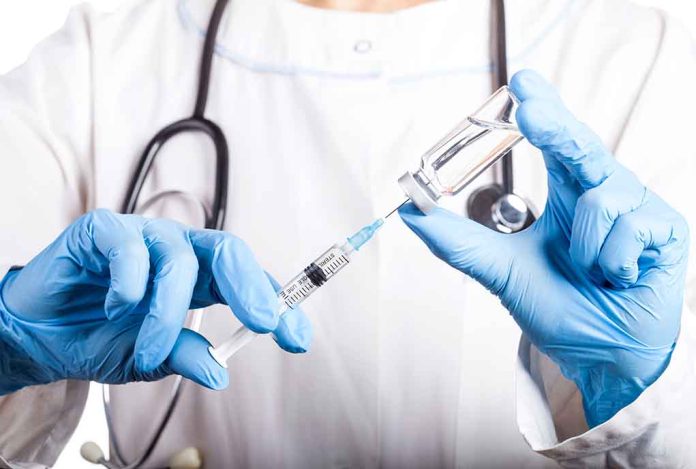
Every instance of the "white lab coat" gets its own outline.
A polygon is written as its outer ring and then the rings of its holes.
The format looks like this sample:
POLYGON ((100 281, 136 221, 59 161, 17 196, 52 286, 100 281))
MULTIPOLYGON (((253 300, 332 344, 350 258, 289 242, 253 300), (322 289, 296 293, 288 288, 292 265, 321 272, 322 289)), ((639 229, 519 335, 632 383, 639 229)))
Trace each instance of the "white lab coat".
MULTIPOLYGON (((225 392, 207 391, 188 382, 171 423, 148 465, 162 466, 173 452, 190 445, 201 448, 208 467, 364 468, 617 466, 696 467, 696 379, 693 354, 696 338, 687 307, 680 339, 666 372, 640 397, 605 424, 588 431, 577 391, 523 336, 496 298, 435 258, 397 218, 392 220, 340 275, 304 305, 316 328, 312 351, 302 357, 284 354, 266 336, 246 347, 230 364, 231 384, 225 392)), ((489 1, 439 1, 391 14, 362 14, 314 9, 286 0, 233 0, 221 23, 207 115, 225 129, 231 150, 228 229, 247 241, 263 266, 281 280, 289 278, 326 247, 402 201, 396 178, 416 165, 419 155, 492 92, 488 61, 489 1)), ((139 153, 158 128, 192 113, 202 39, 213 0, 149 0, 128 2, 114 14, 98 14, 85 6, 74 11, 61 31, 38 46, 25 65, 0 80, 0 200, 4 201, 0 226, 0 263, 24 264, 77 216, 98 206, 118 210, 139 153)), ((511 0, 507 2, 510 68, 535 68, 554 82, 570 108, 595 129, 621 160, 695 224, 694 185, 696 153, 692 144, 695 70, 691 41, 679 25, 659 12, 618 0, 511 0)), ((52 464, 75 425, 85 399, 87 383, 61 382, 17 392, 0 400, 0 454, 10 463, 52 464)), ((193 135, 168 144, 155 168, 148 193, 179 188, 210 202, 214 167, 209 145, 193 135)), ((112 387, 116 428, 126 456, 135 458, 147 439, 170 382, 112 387)), ((516 188, 542 208, 545 200, 545 172, 538 152, 525 143, 515 151, 516 188)), ((206 312, 202 333, 217 344, 239 325, 227 309, 219 307, 206 312)), ((148 213, 200 224, 196 205, 176 198, 148 213)), ((462 213, 466 194, 444 203, 462 213)), ((694 279, 690 275, 689 298, 694 301, 694 279)))

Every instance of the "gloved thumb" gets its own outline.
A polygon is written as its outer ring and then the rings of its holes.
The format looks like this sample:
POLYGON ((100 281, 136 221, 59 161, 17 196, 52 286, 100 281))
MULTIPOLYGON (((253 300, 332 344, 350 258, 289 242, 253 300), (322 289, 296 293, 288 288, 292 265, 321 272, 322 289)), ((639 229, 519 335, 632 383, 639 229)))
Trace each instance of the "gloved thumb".
MULTIPOLYGON (((218 390, 226 388, 229 382, 228 370, 220 366, 207 350, 211 345, 203 336, 189 329, 183 328, 172 351, 163 364, 154 371, 152 375, 164 375, 177 374, 208 388, 218 390)), ((158 379, 164 376, 149 376, 148 378, 158 379)))
POLYGON ((494 294, 498 295, 507 282, 512 258, 510 236, 496 232, 467 218, 438 207, 425 216, 415 205, 410 203, 403 206, 399 211, 400 216, 409 228, 426 244, 433 254, 453 267, 463 272, 483 285, 494 294))

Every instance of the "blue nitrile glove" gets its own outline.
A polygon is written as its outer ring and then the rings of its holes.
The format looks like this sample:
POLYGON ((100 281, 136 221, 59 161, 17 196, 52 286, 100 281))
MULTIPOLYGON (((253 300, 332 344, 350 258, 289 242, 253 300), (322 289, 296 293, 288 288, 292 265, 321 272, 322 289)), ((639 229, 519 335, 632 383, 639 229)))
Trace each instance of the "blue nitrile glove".
POLYGON ((98 210, 81 217, 63 232, 55 241, 23 268, 10 271, 0 285, 0 395, 29 385, 46 383, 67 378, 113 383, 156 380, 171 374, 179 374, 209 388, 220 389, 228 385, 228 374, 209 354, 207 340, 197 333, 183 327, 187 310, 217 303, 227 304, 244 325, 258 333, 273 332, 280 347, 292 352, 306 351, 311 340, 311 324, 299 309, 290 310, 279 319, 274 283, 257 263, 248 247, 238 238, 220 231, 192 229, 171 221, 147 219, 132 215, 118 215, 105 210, 98 210))
POLYGON ((667 365, 678 334, 688 252, 688 228, 684 218, 643 185, 634 174, 617 162, 594 133, 570 114, 553 88, 535 72, 523 71, 513 77, 510 86, 521 102, 517 115, 519 127, 528 140, 542 151, 548 172, 548 199, 543 215, 530 227, 521 233, 506 235, 494 232, 472 221, 440 208, 427 217, 410 204, 400 211, 403 220, 428 246, 436 256, 477 280, 499 298, 534 345, 558 364, 564 375, 575 382, 582 394, 587 422, 592 427, 607 420, 638 397, 643 390, 657 379, 667 365))

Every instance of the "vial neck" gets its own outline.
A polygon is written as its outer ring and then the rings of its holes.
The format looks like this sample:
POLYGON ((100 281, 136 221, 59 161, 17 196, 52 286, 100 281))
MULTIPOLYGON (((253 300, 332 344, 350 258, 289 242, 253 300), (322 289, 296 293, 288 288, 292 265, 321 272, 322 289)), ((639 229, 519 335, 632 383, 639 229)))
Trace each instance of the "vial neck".
POLYGON ((437 205, 437 201, 441 197, 441 193, 433 183, 421 169, 413 173, 407 172, 400 177, 398 181, 402 189, 407 196, 423 213, 427 213, 434 209, 437 205))

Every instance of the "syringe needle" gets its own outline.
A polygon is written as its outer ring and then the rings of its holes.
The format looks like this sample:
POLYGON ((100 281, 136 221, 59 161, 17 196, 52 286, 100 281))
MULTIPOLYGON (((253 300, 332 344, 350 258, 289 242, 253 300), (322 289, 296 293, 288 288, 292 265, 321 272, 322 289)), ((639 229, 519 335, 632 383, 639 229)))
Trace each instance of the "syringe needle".
POLYGON ((392 210, 386 215, 382 218, 385 219, 387 218, 396 212, 404 205, 411 200, 409 199, 411 198, 406 198, 406 199, 392 210))

